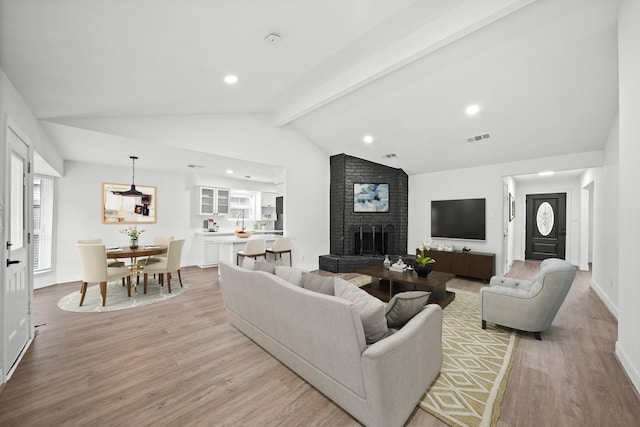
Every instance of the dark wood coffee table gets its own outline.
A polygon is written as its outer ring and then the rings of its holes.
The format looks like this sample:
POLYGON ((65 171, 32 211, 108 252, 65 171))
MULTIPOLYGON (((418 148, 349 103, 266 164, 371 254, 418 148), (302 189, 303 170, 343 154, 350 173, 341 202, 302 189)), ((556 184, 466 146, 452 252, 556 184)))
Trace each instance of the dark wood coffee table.
POLYGON ((423 290, 431 292, 429 303, 434 303, 438 304, 443 308, 447 306, 455 297, 455 293, 446 290, 446 284, 449 280, 455 277, 455 274, 433 271, 426 277, 419 277, 415 271, 401 272, 396 272, 385 269, 382 264, 372 266, 359 270, 358 273, 371 276, 373 279, 372 284, 362 288, 372 294, 379 293, 386 285, 388 281, 388 297, 385 295, 375 295, 388 300, 393 296, 394 290, 394 284, 406 285, 423 290))

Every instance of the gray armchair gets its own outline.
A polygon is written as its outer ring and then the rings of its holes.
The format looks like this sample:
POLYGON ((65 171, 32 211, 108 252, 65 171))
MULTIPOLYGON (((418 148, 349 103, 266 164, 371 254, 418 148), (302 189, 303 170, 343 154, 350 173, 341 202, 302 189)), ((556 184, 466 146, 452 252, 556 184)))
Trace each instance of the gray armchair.
POLYGON ((553 258, 542 261, 539 274, 533 281, 527 280, 495 276, 490 279, 489 287, 480 288, 480 304, 482 328, 486 330, 486 323, 489 322, 523 331, 533 332, 537 340, 541 340, 541 332, 549 328, 570 288, 576 273, 576 267, 566 261, 553 258))

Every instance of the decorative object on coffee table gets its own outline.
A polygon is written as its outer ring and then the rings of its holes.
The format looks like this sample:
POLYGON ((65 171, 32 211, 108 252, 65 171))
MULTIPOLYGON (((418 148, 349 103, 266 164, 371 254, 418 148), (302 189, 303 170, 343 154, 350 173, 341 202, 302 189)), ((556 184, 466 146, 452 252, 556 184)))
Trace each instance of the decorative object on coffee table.
POLYGON ((417 254, 414 268, 416 272, 419 277, 427 277, 432 270, 432 266, 436 261, 432 258, 425 255, 425 251, 424 244, 421 245, 417 254))
POLYGON ((385 255, 385 260, 384 258, 383 265, 384 269, 389 269, 389 268, 391 265, 391 263, 388 255, 385 255))

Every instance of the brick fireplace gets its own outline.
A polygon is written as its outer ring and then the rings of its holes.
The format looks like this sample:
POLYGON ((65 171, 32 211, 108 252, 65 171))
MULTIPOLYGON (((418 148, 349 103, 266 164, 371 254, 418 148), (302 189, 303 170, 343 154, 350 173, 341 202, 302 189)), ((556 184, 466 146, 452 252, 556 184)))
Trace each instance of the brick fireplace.
POLYGON ((403 170, 390 167, 343 154, 330 157, 330 254, 320 256, 320 269, 333 272, 352 272, 372 264, 381 263, 387 253, 393 259, 400 255, 406 257, 408 216, 408 176, 403 170), (354 185, 363 183, 389 184, 389 212, 354 212, 354 185))

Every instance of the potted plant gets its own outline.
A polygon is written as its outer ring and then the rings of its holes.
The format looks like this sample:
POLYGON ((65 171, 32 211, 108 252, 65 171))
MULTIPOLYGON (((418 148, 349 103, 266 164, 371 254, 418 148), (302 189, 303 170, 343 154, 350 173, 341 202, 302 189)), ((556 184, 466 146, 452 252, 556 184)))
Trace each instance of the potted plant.
POLYGON ((414 268, 419 277, 427 277, 430 272, 431 272, 432 268, 432 264, 436 262, 433 258, 424 255, 424 247, 425 246, 421 245, 418 254, 416 255, 416 259, 414 268))

